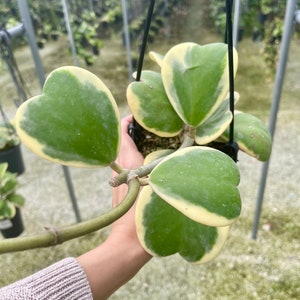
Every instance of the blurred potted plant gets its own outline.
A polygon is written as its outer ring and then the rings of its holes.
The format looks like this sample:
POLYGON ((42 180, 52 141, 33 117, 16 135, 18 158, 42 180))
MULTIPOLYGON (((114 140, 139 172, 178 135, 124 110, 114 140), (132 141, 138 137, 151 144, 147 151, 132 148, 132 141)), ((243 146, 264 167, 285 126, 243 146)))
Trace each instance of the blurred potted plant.
POLYGON ((24 203, 25 201, 22 195, 15 193, 18 185, 16 174, 11 172, 7 171, 8 165, 7 163, 1 163, 0 166, 0 230, 4 238, 11 238, 19 236, 23 232, 24 228, 20 210, 20 208, 24 203))
POLYGON ((13 173, 17 173, 19 175, 23 173, 25 168, 24 169, 24 164, 21 149, 21 142, 13 125, 9 122, 5 122, 0 124, 0 163, 7 162, 8 164, 8 170, 13 173))
POLYGON ((2 118, 2 122, 0 122, 0 163, 8 162, 8 171, 15 173, 19 175, 23 173, 25 169, 21 149, 21 142, 15 128, 14 123, 10 122, 3 109, 0 102, 0 111, 2 118))

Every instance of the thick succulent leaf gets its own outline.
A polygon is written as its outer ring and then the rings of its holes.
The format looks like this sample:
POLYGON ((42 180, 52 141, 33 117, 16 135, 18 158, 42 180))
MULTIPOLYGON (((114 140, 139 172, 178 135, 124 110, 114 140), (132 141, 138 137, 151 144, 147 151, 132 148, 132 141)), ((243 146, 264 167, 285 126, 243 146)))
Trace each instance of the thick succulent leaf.
POLYGON ((18 182, 14 173, 6 172, 2 178, 1 179, 1 184, 0 189, 1 187, 1 192, 0 197, 9 195, 10 194, 14 192, 18 184, 18 182))
POLYGON ((18 207, 20 207, 24 205, 25 204, 25 200, 24 197, 18 194, 12 193, 14 194, 9 195, 8 200, 12 203, 18 207))
MULTIPOLYGON (((209 143, 213 141, 219 137, 226 129, 230 124, 232 120, 232 114, 230 110, 229 99, 229 93, 217 109, 208 119, 203 122, 196 128, 196 132, 195 141, 198 145, 204 145, 209 143)), ((239 94, 235 92, 234 96, 235 104, 239 98, 239 94)))
POLYGON ((150 59, 155 62, 161 67, 162 65, 163 57, 164 56, 156 52, 152 51, 150 51, 149 54, 150 59))
POLYGON ((218 150, 207 147, 199 146, 194 146, 179 150, 170 155, 156 166, 150 174, 150 185, 159 196, 175 208, 194 221, 210 226, 226 226, 234 222, 240 214, 241 208, 241 200, 237 187, 240 178, 238 168, 231 158, 218 150))
MULTIPOLYGON (((197 127, 213 113, 222 102, 229 90, 227 45, 222 43, 215 43, 202 46, 194 43, 183 43, 177 45, 170 49, 164 57, 161 69, 163 83, 167 94, 172 105, 184 122, 192 126, 197 127)), ((236 72, 237 66, 237 54, 234 49, 234 72, 236 72)))
POLYGON ((8 163, 0 163, 0 178, 1 180, 4 176, 6 172, 8 167, 8 163))
MULTIPOLYGON (((267 161, 271 155, 272 145, 272 139, 269 131, 263 122, 259 119, 251 114, 245 113, 239 111, 235 111, 234 122, 234 140, 238 145, 240 150, 241 150, 261 161, 267 161)), ((229 140, 229 127, 222 136, 225 141, 229 140)))
POLYGON ((14 217, 16 213, 16 209, 15 205, 7 201, 3 201, 0 206, 0 219, 4 219, 6 218, 10 219, 14 217))
POLYGON ((144 249, 152 255, 157 256, 166 256, 178 253, 187 261, 197 263, 204 263, 209 261, 216 257, 222 248, 228 235, 229 227, 210 227, 196 222, 190 219, 164 201, 156 194, 152 191, 151 187, 147 186, 142 189, 137 202, 136 213, 136 227, 139 240, 144 249))
POLYGON ((145 157, 144 161, 144 165, 149 163, 157 159, 159 159, 167 156, 174 152, 176 150, 168 149, 161 149, 163 150, 159 150, 152 152, 145 157))
POLYGON ((22 104, 18 110, 16 116, 16 127, 19 135, 24 144, 34 152, 44 158, 61 164, 75 166, 93 167, 106 166, 116 158, 119 149, 120 131, 120 121, 117 106, 113 97, 109 90, 98 77, 86 70, 77 67, 67 66, 56 69, 50 74, 45 83, 42 94, 32 98, 22 104))
POLYGON ((128 104, 135 119, 139 124, 147 130, 161 137, 170 137, 178 135, 182 129, 183 123, 171 105, 164 90, 160 73, 149 71, 142 71, 141 80, 130 83, 127 89, 127 98, 128 104))

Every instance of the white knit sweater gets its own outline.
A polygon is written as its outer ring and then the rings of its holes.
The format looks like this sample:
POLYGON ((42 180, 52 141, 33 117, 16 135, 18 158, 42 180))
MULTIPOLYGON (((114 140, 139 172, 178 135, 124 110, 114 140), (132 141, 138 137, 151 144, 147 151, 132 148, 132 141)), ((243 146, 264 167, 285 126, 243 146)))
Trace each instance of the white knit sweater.
POLYGON ((3 300, 76 300, 93 300, 88 280, 82 268, 75 258, 66 258, 26 278, 1 289, 0 290, 0 299, 3 300))

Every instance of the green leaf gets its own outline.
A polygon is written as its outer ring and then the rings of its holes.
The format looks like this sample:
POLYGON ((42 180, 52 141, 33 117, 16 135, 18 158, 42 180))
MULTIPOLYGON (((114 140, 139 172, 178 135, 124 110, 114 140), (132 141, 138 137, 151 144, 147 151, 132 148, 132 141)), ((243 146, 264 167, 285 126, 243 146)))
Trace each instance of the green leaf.
POLYGON ((1 186, 0 190, 1 192, 0 197, 5 197, 10 194, 14 192, 18 184, 18 182, 15 174, 8 172, 6 172, 2 178, 1 181, 1 186))
POLYGON ((195 141, 198 145, 204 145, 209 143, 213 141, 221 135, 226 129, 230 124, 232 120, 232 114, 230 110, 229 103, 229 97, 226 97, 221 104, 213 114, 196 128, 196 132, 195 141))
POLYGON ((20 137, 24 144, 34 152, 44 158, 61 164, 74 166, 97 167, 106 166, 116 158, 119 149, 120 133, 120 121, 117 106, 111 93, 101 80, 93 74, 83 69, 77 67, 68 66, 57 69, 50 74, 47 79, 44 86, 42 95, 34 97, 23 103, 18 110, 16 116, 16 128, 20 137))
POLYGON ((147 186, 142 189, 137 202, 136 213, 136 227, 139 240, 144 249, 152 255, 157 256, 167 256, 178 253, 187 261, 197 263, 204 263, 210 261, 218 255, 224 244, 228 235, 229 227, 210 227, 196 222, 188 218, 164 201, 156 194, 152 191, 151 187, 147 186))
MULTIPOLYGON (((215 43, 202 46, 194 43, 183 43, 175 46, 169 50, 163 59, 161 70, 163 83, 167 94, 171 103, 178 114, 185 123, 191 126, 197 127, 215 111, 224 99, 229 89, 227 44, 215 43)), ((234 49, 234 72, 236 72, 237 66, 237 54, 234 49)))
MULTIPOLYGON (((259 119, 251 114, 245 113, 239 111, 235 111, 234 124, 234 140, 238 145, 240 150, 241 150, 261 161, 267 161, 271 155, 272 145, 272 139, 269 131, 263 122, 259 119)), ((229 129, 228 127, 222 136, 223 140, 228 141, 229 139, 229 129)))
POLYGON ((169 101, 163 87, 161 76, 159 73, 151 71, 143 71, 141 77, 141 81, 131 82, 127 89, 127 98, 128 104, 134 117, 139 124, 147 130, 161 137, 170 137, 178 135, 182 129, 183 123, 174 110, 169 101))
POLYGON ((5 218, 10 219, 14 217, 16 213, 16 209, 15 205, 7 201, 4 201, 3 205, 1 205, 0 212, 0 219, 1 219, 5 218))
POLYGON ((160 149, 162 150, 157 150, 150 153, 146 156, 144 160, 144 164, 150 163, 151 162, 157 159, 159 159, 167 156, 174 152, 176 150, 170 149, 160 149))
POLYGON ((195 221, 210 226, 226 226, 234 222, 239 216, 241 209, 241 200, 237 187, 240 178, 238 168, 231 158, 218 150, 207 147, 199 146, 194 146, 179 150, 170 155, 155 167, 150 175, 150 185, 157 194, 163 199, 186 216, 195 221))
POLYGON ((161 67, 162 65, 163 57, 164 56, 156 52, 152 51, 150 51, 149 54, 150 59, 155 62, 161 67))
POLYGON ((8 163, 1 163, 0 166, 0 180, 2 179, 6 172, 8 167, 8 163))
POLYGON ((8 199, 9 201, 18 207, 20 207, 24 205, 25 204, 25 200, 24 197, 18 194, 13 194, 9 196, 8 199))
MULTIPOLYGON (((221 104, 213 114, 213 115, 203 122, 196 128, 196 132, 195 141, 198 145, 204 145, 209 143, 213 141, 219 137, 226 129, 230 124, 232 120, 232 114, 230 110, 229 97, 229 93, 221 104)), ((239 95, 236 91, 234 94, 234 103, 236 104, 239 99, 239 95)))

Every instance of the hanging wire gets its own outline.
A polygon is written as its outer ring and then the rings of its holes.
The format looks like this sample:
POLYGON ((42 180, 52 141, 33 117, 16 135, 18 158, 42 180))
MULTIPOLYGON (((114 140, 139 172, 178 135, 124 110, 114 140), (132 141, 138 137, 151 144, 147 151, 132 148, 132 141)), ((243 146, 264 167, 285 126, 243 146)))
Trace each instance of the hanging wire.
POLYGON ((230 110, 233 117, 229 129, 229 142, 226 146, 226 152, 236 163, 237 159, 238 146, 234 141, 234 68, 233 49, 232 26, 232 12, 233 0, 226 0, 226 28, 225 41, 228 45, 228 52, 229 74, 229 102, 230 110))
MULTIPOLYGON (((140 81, 143 65, 144 58, 146 49, 149 32, 152 18, 155 4, 155 0, 151 0, 149 7, 145 24, 143 37, 138 60, 136 77, 135 81, 140 81)), ((132 138, 140 151, 141 148, 141 144, 143 135, 141 131, 141 126, 137 123, 135 119, 133 119, 133 123, 129 125, 129 134, 132 138)))
POLYGON ((151 0, 150 6, 149 7, 145 25, 144 33, 141 46, 138 62, 137 67, 136 81, 140 81, 142 70, 145 53, 146 49, 149 32, 154 9, 155 1, 156 0, 151 0))

